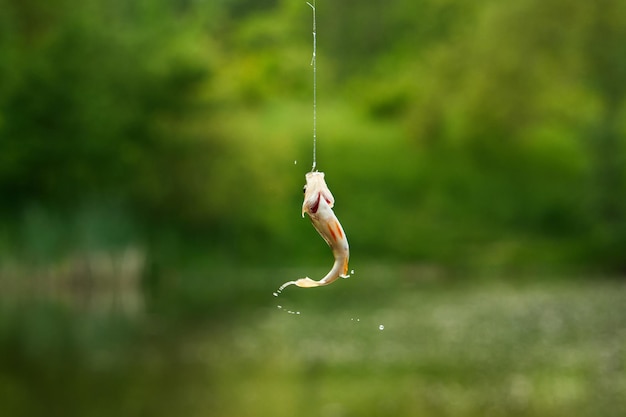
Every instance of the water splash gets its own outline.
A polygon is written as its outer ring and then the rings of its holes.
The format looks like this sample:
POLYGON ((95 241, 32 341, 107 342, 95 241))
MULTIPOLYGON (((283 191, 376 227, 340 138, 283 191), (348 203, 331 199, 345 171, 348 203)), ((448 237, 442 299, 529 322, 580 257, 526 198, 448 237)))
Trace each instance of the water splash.
MULTIPOLYGON (((284 308, 282 305, 277 305, 276 308, 288 314, 295 315, 301 315, 301 312, 296 310, 292 310, 284 308)), ((287 284, 292 284, 293 282, 283 285, 279 290, 273 293, 273 297, 278 297, 281 293, 284 288, 284 287, 288 286, 287 284)), ((350 320, 351 322, 360 323, 360 318, 356 317, 351 317, 350 320)), ((378 330, 381 331, 385 330, 385 325, 383 324, 379 324, 378 326, 378 330)), ((365 320, 368 321, 369 323, 369 320, 365 320)))
POLYGON ((283 309, 283 306, 281 305, 277 305, 277 308, 280 310, 282 310, 289 314, 299 315, 302 313, 299 311, 289 310, 283 309))
MULTIPOLYGON (((281 305, 280 304, 276 306, 279 310, 283 311, 288 314, 297 315, 301 315, 301 312, 296 310, 292 310, 286 309, 281 305)), ((275 297, 278 297, 282 291, 283 287, 280 288, 280 289, 273 293, 274 298, 275 297)))

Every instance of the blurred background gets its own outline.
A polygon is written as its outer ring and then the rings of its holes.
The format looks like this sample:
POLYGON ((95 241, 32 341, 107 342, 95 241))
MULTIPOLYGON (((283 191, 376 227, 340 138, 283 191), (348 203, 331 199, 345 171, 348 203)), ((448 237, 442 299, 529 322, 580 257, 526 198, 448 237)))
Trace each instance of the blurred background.
POLYGON ((623 416, 626 407, 626 1, 521 0, 516 2, 445 0, 318 1, 317 8, 317 163, 336 199, 335 210, 350 240, 352 278, 315 290, 286 289, 277 299, 272 294, 281 283, 304 276, 321 277, 332 266, 332 254, 308 221, 300 216, 304 175, 312 165, 312 12, 303 0, 0 0, 0 413, 4 416, 380 416, 623 416))

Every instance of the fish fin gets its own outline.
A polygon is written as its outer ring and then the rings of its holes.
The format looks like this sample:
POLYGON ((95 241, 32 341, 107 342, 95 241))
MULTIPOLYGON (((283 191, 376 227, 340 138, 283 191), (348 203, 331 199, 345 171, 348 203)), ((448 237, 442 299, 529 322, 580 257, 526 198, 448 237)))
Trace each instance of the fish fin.
POLYGON ((327 283, 320 281, 316 281, 311 279, 307 277, 296 280, 295 282, 294 282, 296 286, 303 288, 309 288, 322 286, 327 285, 327 283))

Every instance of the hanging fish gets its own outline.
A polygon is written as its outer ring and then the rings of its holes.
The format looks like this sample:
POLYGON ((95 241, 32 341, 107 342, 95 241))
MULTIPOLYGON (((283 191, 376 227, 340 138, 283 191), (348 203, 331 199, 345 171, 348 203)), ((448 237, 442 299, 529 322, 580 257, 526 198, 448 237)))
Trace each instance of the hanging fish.
POLYGON ((317 281, 307 277, 285 283, 279 288, 279 292, 290 285, 306 288, 328 285, 341 277, 348 278, 349 245, 344 231, 332 209, 334 205, 334 198, 325 182, 324 173, 315 171, 306 174, 306 184, 304 188, 304 199, 302 207, 302 217, 307 213, 314 227, 331 248, 335 259, 333 266, 326 276, 317 281))
POLYGON ((306 3, 313 9, 313 54, 311 62, 313 69, 313 163, 312 170, 306 174, 306 184, 304 188, 304 201, 302 207, 302 216, 308 214, 314 227, 331 248, 335 261, 331 270, 321 279, 316 281, 308 277, 284 283, 278 290, 278 294, 286 287, 290 285, 306 288, 324 286, 336 281, 339 277, 348 278, 349 245, 342 227, 332 209, 334 205, 334 198, 325 182, 324 173, 316 171, 316 152, 317 98, 316 31, 316 8, 315 1, 306 3))

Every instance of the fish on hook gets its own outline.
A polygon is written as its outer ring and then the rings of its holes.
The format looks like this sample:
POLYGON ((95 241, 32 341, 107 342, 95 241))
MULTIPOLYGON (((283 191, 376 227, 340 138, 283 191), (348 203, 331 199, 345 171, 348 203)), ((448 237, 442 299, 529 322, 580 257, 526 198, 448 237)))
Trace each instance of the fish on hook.
POLYGON ((317 281, 307 277, 285 283, 279 288, 279 292, 289 285, 294 285, 304 288, 318 287, 327 285, 335 281, 339 278, 348 278, 349 247, 346 235, 339 221, 333 212, 334 198, 327 185, 324 178, 324 173, 315 171, 306 174, 306 184, 304 188, 304 199, 302 207, 302 217, 307 213, 314 227, 331 248, 335 260, 332 269, 321 279, 317 281))

